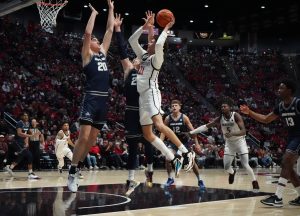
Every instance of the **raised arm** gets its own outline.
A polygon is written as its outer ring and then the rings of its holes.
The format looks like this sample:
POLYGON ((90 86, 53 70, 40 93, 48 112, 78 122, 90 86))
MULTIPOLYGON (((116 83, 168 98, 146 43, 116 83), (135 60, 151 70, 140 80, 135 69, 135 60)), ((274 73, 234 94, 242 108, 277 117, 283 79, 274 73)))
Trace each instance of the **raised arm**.
POLYGON ((129 61, 127 47, 125 42, 124 37, 121 31, 121 27, 123 19, 120 14, 116 14, 115 17, 114 25, 117 42, 118 49, 124 73, 124 78, 125 80, 128 75, 130 70, 133 69, 133 65, 130 60, 129 61))
POLYGON ((150 11, 146 12, 146 18, 143 18, 143 19, 145 22, 145 24, 141 27, 137 29, 135 33, 133 33, 129 39, 129 42, 131 46, 137 57, 137 58, 142 59, 142 57, 147 51, 143 49, 140 45, 138 41, 140 37, 143 32, 143 30, 148 30, 149 32, 149 26, 153 25, 154 15, 151 11, 151 13, 149 17, 149 12, 150 11))
POLYGON ((93 30, 96 17, 98 14, 98 12, 93 8, 91 4, 89 4, 89 6, 92 11, 90 17, 86 26, 83 42, 82 51, 81 53, 83 61, 85 62, 89 59, 92 54, 91 50, 90 49, 91 38, 93 30))
POLYGON ((159 70, 163 62, 164 58, 164 51, 163 53, 164 44, 166 40, 168 35, 167 33, 170 28, 174 25, 175 21, 175 19, 174 18, 171 22, 166 25, 163 31, 160 35, 156 43, 155 48, 155 54, 152 61, 154 67, 159 70))
POLYGON ((103 38, 103 43, 101 45, 101 49, 105 56, 106 55, 109 49, 111 42, 113 32, 114 28, 114 2, 110 0, 107 0, 108 5, 109 9, 108 14, 108 18, 107 22, 106 31, 103 38))
POLYGON ((246 105, 241 105, 240 107, 240 111, 244 114, 248 115, 249 116, 257 121, 261 122, 262 123, 267 124, 277 119, 279 117, 273 112, 272 112, 266 115, 260 114, 253 111, 246 105))

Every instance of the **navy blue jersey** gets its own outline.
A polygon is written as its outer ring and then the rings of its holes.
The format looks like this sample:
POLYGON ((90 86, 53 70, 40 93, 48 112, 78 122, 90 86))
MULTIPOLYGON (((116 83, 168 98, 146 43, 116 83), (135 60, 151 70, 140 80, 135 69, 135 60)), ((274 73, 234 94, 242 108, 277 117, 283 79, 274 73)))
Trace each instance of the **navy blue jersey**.
POLYGON ((100 53, 96 55, 93 55, 91 60, 83 69, 84 73, 86 77, 85 89, 85 93, 90 94, 97 96, 108 96, 109 82, 109 73, 107 65, 106 56, 102 53, 100 53))
POLYGON ((275 108, 273 112, 275 114, 279 116, 284 120, 286 125, 288 128, 289 137, 290 136, 300 136, 300 99, 295 97, 292 101, 290 105, 287 107, 285 106, 283 101, 278 104, 275 108))
MULTIPOLYGON (((28 133, 29 129, 30 126, 28 122, 26 123, 25 123, 21 120, 17 122, 16 129, 21 128, 23 133, 28 133)), ((26 139, 23 137, 18 136, 17 132, 16 131, 15 140, 19 145, 23 145, 20 147, 23 147, 25 143, 24 140, 26 139)))
POLYGON ((171 114, 170 113, 169 118, 168 125, 173 131, 177 136, 182 143, 185 144, 190 139, 182 132, 187 132, 187 128, 184 121, 184 116, 182 113, 177 121, 173 119, 171 114))
POLYGON ((138 108, 139 106, 139 94, 137 91, 137 70, 133 69, 129 72, 129 73, 125 81, 125 88, 126 106, 129 107, 133 107, 138 108))

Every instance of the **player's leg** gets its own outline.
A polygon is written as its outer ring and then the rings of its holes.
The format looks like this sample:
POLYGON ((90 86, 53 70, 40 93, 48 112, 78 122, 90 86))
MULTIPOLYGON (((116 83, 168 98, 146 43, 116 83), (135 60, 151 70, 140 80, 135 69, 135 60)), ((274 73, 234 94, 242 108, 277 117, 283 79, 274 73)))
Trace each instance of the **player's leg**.
POLYGON ((128 136, 127 135, 126 140, 128 144, 128 160, 127 164, 128 172, 128 178, 126 182, 127 191, 126 191, 125 195, 128 196, 134 191, 134 189, 140 185, 140 182, 136 181, 135 180, 135 171, 137 163, 137 152, 138 144, 140 140, 140 137, 132 136, 128 136))
POLYGON ((294 205, 300 205, 300 181, 294 169, 294 165, 298 159, 300 151, 300 138, 293 138, 288 140, 288 145, 287 143, 286 151, 283 156, 281 167, 282 167, 281 171, 280 176, 275 194, 260 201, 264 204, 277 207, 283 207, 282 196, 285 188, 287 184, 287 183, 289 179, 297 191, 297 195, 298 197, 294 200, 290 201, 289 204, 294 205))
POLYGON ((189 151, 186 148, 178 138, 174 132, 168 127, 163 123, 163 120, 161 115, 159 114, 152 117, 152 120, 156 129, 160 132, 164 134, 170 141, 176 145, 179 150, 183 153, 187 153, 189 151))
MULTIPOLYGON (((168 187, 174 184, 175 173, 172 167, 172 163, 171 165, 170 161, 165 160, 165 166, 167 171, 168 177, 167 182, 166 180, 165 186, 168 187)), ((177 152, 177 148, 174 144, 170 143, 169 142, 168 147, 175 155, 176 150, 177 152)), ((179 178, 179 175, 178 176, 179 178)))
POLYGON ((166 158, 166 160, 171 161, 175 158, 173 153, 169 150, 161 139, 154 135, 152 128, 152 127, 151 123, 150 125, 143 125, 142 128, 144 138, 160 151, 166 158))
POLYGON ((235 157, 235 152, 233 152, 226 144, 225 146, 225 150, 223 160, 224 166, 224 170, 229 173, 229 184, 233 184, 236 171, 232 167, 232 163, 235 157))
POLYGON ((153 145, 147 141, 143 138, 142 139, 142 143, 144 144, 145 148, 145 154, 147 163, 147 167, 145 171, 146 179, 146 184, 148 187, 152 187, 153 183, 153 168, 154 152, 153 145))
POLYGON ((21 154, 23 154, 23 158, 27 160, 28 166, 28 179, 38 179, 39 177, 33 173, 33 168, 32 164, 33 162, 33 158, 32 154, 28 149, 24 149, 21 154))
POLYGON ((194 162, 193 169, 193 171, 197 178, 198 184, 200 190, 205 190, 206 188, 204 184, 203 180, 200 175, 199 168, 196 162, 194 162))
POLYGON ((244 154, 240 155, 240 159, 242 166, 246 169, 246 173, 247 172, 250 177, 251 175, 252 180, 252 184, 254 192, 258 192, 259 188, 259 184, 258 183, 255 175, 252 168, 250 167, 249 162, 249 156, 247 152, 246 154, 244 154))

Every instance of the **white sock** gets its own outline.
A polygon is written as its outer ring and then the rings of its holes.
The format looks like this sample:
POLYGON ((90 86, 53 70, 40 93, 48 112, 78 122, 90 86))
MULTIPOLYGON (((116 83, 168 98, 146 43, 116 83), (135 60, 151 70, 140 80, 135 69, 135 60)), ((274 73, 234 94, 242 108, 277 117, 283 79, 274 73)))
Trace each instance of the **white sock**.
POLYGON ((29 173, 32 173, 34 171, 31 169, 29 169, 29 173))
POLYGON ((183 153, 187 153, 188 151, 186 147, 182 144, 178 147, 178 151, 179 150, 183 153))
POLYGON ((287 179, 280 177, 278 182, 277 189, 275 194, 280 200, 282 197, 282 195, 288 181, 287 179))
POLYGON ((153 172, 153 163, 149 164, 147 164, 147 171, 149 172, 153 172))
POLYGON ((167 147, 163 142, 162 140, 157 137, 156 137, 154 141, 151 144, 159 150, 166 158, 166 160, 170 161, 174 159, 175 157, 174 155, 167 147))
POLYGON ((15 166, 12 164, 8 167, 12 170, 12 168, 13 170, 15 166))
POLYGON ((135 170, 129 170, 128 176, 128 180, 134 180, 135 170))

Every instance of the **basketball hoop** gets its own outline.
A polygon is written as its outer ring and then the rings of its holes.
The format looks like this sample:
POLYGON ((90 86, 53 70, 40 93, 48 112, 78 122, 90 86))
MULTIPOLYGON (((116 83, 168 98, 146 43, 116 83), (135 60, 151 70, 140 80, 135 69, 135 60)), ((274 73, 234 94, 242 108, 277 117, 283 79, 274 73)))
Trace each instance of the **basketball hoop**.
POLYGON ((46 31, 50 33, 53 33, 53 28, 56 27, 56 19, 59 12, 68 2, 69 1, 63 0, 41 0, 40 2, 36 2, 38 10, 39 10, 40 17, 40 21, 42 28, 46 31))

